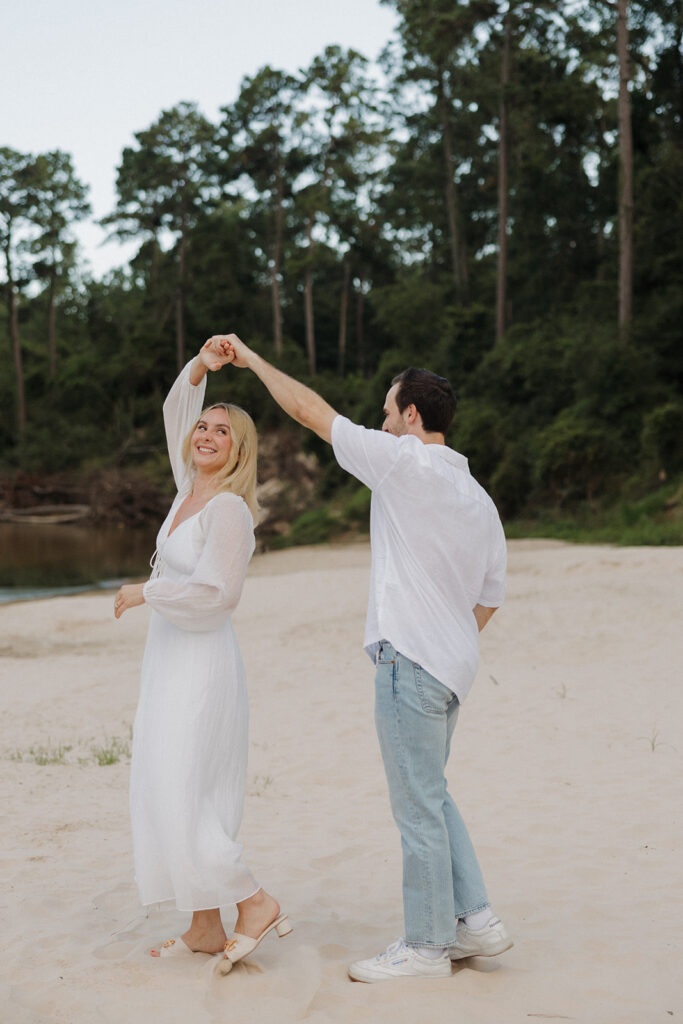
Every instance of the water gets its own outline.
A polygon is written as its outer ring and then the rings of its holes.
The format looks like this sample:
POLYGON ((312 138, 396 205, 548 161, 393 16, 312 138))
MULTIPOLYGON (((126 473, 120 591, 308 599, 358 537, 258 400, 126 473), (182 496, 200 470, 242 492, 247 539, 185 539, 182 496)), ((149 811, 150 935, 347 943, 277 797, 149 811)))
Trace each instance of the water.
POLYGON ((116 588, 127 579, 143 578, 149 575, 149 560, 154 550, 156 530, 112 526, 96 527, 79 524, 50 525, 46 524, 0 523, 0 603, 60 595, 102 588, 116 588))

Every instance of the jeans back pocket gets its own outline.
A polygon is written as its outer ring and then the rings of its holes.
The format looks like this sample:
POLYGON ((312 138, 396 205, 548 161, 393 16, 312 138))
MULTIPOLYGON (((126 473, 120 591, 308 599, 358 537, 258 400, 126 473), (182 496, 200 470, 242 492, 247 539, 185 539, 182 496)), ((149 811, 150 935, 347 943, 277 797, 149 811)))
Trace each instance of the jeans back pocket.
POLYGON ((423 711, 429 714, 440 715, 446 713, 453 700, 457 700, 456 695, 447 687, 416 663, 413 663, 414 674, 416 691, 423 711))

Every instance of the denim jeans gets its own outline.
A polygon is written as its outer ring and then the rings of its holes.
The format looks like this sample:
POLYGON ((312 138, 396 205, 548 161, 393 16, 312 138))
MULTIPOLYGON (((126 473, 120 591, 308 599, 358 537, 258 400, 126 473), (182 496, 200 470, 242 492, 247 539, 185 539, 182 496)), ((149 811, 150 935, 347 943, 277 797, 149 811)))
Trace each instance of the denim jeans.
POLYGON ((392 812, 401 835, 403 859, 403 892, 406 941, 413 945, 444 947, 455 943, 456 919, 487 907, 488 901, 481 871, 465 825, 448 791, 444 773, 459 709, 458 699, 453 693, 420 666, 397 652, 390 643, 382 640, 377 654, 375 720, 388 783, 392 812))

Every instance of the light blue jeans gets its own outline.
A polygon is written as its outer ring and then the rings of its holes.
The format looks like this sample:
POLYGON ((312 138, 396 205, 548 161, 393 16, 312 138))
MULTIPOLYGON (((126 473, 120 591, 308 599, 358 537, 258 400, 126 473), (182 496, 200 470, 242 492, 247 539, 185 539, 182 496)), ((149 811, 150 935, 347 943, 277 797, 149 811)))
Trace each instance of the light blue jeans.
POLYGON ((454 944, 457 919, 487 907, 488 900, 482 874, 464 822, 448 790, 444 773, 459 709, 458 699, 452 692, 417 664, 397 652, 389 642, 382 641, 377 652, 375 721, 388 783, 392 812, 401 835, 403 858, 403 892, 406 942, 412 945, 443 947, 454 944))

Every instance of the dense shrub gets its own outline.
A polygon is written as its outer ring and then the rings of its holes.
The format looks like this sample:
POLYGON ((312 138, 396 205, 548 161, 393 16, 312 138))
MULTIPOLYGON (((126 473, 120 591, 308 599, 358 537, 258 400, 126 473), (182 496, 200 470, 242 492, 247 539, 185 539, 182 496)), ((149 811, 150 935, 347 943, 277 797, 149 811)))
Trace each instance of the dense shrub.
POLYGON ((683 401, 669 401, 647 413, 643 419, 641 439, 641 449, 644 457, 657 471, 669 474, 683 468, 683 401))

